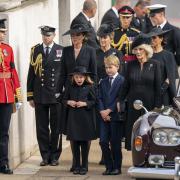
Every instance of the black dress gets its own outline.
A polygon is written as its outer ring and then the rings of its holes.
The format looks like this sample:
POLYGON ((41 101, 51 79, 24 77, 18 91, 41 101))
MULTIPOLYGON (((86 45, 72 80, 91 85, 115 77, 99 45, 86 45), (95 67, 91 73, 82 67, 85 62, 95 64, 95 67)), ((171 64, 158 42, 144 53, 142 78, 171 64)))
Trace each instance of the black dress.
POLYGON ((152 58, 155 60, 159 61, 161 65, 162 83, 161 89, 162 99, 162 104, 166 106, 168 105, 172 105, 173 101, 173 97, 177 96, 176 95, 176 87, 175 83, 177 71, 177 67, 175 59, 173 54, 170 52, 166 50, 162 50, 161 52, 155 53, 154 53, 152 58), (168 77, 169 81, 169 85, 168 87, 165 81, 168 77))
POLYGON ((85 85, 80 86, 74 85, 70 85, 67 89, 66 87, 63 103, 67 104, 67 100, 82 101, 87 103, 87 107, 74 108, 70 106, 67 105, 68 111, 67 116, 66 128, 67 132, 67 138, 68 140, 79 141, 87 141, 96 139, 96 130, 95 125, 96 127, 95 112, 95 102, 96 98, 95 93, 93 86, 83 84, 85 85))
POLYGON ((133 106, 133 102, 138 99, 142 101, 144 105, 148 110, 152 110, 154 107, 158 107, 161 105, 160 94, 160 86, 161 82, 160 73, 160 63, 157 62, 152 60, 148 60, 143 66, 143 68, 141 71, 140 63, 137 61, 133 61, 128 63, 127 70, 125 77, 125 81, 123 85, 122 91, 120 94, 120 102, 123 102, 126 98, 127 100, 127 104, 128 108, 127 113, 127 119, 126 123, 125 136, 126 140, 125 143, 125 147, 127 150, 131 150, 131 136, 132 128, 134 123, 137 119, 144 111, 139 111, 134 109, 133 106))

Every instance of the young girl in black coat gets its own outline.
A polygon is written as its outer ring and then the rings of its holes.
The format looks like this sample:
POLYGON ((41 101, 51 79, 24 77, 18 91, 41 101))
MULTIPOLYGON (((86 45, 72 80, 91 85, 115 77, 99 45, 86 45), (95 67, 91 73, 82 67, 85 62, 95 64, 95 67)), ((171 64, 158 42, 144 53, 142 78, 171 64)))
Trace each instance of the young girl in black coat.
POLYGON ((95 118, 95 105, 96 99, 95 92, 92 80, 90 79, 89 74, 84 66, 76 66, 73 73, 69 74, 72 76, 72 82, 70 86, 65 90, 65 93, 63 102, 67 105, 68 111, 66 126, 66 129, 67 139, 73 142, 73 158, 75 161, 75 165, 74 169, 73 174, 79 174, 83 175, 87 173, 88 169, 88 153, 89 155, 88 145, 89 141, 96 139, 95 118), (83 158, 80 158, 80 151, 81 153, 81 157, 83 158), (82 159, 82 162, 80 162, 80 159, 82 159), (81 152, 80 150, 81 147, 81 152))

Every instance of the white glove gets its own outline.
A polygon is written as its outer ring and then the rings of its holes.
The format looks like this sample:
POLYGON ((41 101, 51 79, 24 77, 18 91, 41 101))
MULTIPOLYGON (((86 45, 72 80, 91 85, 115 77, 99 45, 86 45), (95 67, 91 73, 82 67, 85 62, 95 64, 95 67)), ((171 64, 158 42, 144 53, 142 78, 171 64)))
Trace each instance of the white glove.
POLYGON ((16 104, 15 102, 16 110, 19 110, 22 105, 22 102, 17 102, 16 104))

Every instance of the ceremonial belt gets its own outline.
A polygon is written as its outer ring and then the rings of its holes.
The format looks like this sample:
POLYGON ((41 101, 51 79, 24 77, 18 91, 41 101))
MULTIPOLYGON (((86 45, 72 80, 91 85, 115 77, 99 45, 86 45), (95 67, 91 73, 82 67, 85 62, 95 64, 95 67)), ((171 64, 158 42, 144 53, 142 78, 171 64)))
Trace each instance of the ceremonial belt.
POLYGON ((11 78, 11 72, 0 72, 0 78, 11 78))
POLYGON ((123 60, 127 62, 132 61, 137 59, 135 55, 124 55, 123 58, 123 60))

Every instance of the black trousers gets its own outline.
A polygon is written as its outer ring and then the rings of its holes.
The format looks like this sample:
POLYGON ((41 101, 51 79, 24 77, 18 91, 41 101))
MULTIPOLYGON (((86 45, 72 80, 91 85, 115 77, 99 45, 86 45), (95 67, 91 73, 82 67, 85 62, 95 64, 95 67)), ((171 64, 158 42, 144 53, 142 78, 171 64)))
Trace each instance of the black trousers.
POLYGON ((111 169, 116 169, 121 170, 122 160, 121 142, 122 136, 122 126, 121 122, 117 121, 104 122, 102 119, 100 122, 100 143, 104 158, 106 169, 113 170, 111 169))
POLYGON ((72 148, 73 153, 74 167, 76 169, 80 168, 80 167, 88 169, 88 163, 89 147, 89 141, 72 141, 73 145, 73 150, 72 148), (81 162, 82 159, 82 164, 81 162))
POLYGON ((60 104, 40 104, 36 103, 35 106, 36 126, 37 139, 42 159, 50 161, 53 160, 58 160, 62 151, 62 136, 63 135, 59 134, 59 130, 60 112, 61 111, 60 104))
POLYGON ((11 118, 12 110, 12 104, 8 104, 0 103, 0 166, 8 164, 8 150, 9 134, 8 134, 10 122, 11 118))

